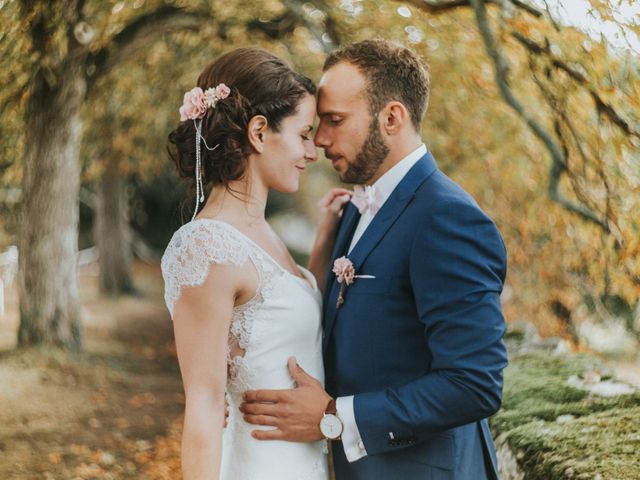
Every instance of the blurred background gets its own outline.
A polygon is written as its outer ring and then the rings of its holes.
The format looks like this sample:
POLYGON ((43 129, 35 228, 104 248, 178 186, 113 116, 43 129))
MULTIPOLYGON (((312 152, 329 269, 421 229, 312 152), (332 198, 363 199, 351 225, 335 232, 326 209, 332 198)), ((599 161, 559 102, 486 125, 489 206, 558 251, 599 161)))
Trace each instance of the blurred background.
MULTIPOLYGON (((508 247, 509 274, 503 297, 504 312, 521 355, 523 340, 557 356, 584 354, 597 359, 574 368, 578 384, 566 386, 572 367, 557 376, 569 393, 614 376, 624 381, 628 415, 638 410, 640 315, 640 5, 634 0, 347 0, 185 1, 0 0, 0 415, 0 478, 179 478, 179 435, 183 398, 169 318, 163 303, 159 259, 173 232, 190 218, 193 195, 180 180, 166 152, 167 135, 176 126, 183 93, 193 87, 200 71, 221 53, 243 45, 259 45, 288 60, 298 70, 317 82, 325 55, 343 43, 376 37, 402 42, 420 54, 431 67, 431 102, 423 126, 423 137, 442 170, 472 194, 498 225, 508 247)), ((302 264, 313 242, 316 202, 338 179, 323 156, 306 173, 296 195, 271 195, 268 218, 302 264)), ((563 399, 530 421, 555 419, 565 411, 556 405, 587 400, 588 394, 563 399)), ((567 467, 562 465, 525 478, 562 478, 567 467)), ((592 475, 602 471, 602 459, 595 465, 569 467, 592 475)), ((623 441, 640 447, 640 434, 636 428, 623 441)), ((519 467, 539 468, 535 460, 515 459, 519 467)), ((620 472, 608 478, 636 478, 620 472)), ((501 422, 495 428, 513 428, 514 424, 501 422)))

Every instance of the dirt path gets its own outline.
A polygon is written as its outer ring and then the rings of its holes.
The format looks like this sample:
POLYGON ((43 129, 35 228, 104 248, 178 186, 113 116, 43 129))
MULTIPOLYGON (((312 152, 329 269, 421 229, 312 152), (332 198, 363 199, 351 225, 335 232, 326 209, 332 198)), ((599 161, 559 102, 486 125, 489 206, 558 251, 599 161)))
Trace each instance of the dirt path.
POLYGON ((19 352, 14 350, 17 321, 15 292, 10 292, 7 315, 0 317, 0 466, 0 478, 4 480, 55 479, 179 479, 179 437, 184 399, 175 353, 171 324, 161 299, 161 281, 157 267, 137 265, 135 276, 144 296, 115 301, 98 296, 94 276, 88 271, 81 274, 85 350, 80 354, 72 354, 42 350, 19 352))

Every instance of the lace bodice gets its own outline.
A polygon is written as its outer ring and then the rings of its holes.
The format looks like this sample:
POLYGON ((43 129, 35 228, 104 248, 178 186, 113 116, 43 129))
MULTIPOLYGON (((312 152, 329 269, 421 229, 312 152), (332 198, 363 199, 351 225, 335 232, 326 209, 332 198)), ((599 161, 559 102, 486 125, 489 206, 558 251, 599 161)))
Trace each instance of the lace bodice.
POLYGON ((195 287, 203 284, 207 276, 211 264, 231 264, 240 266, 246 262, 250 254, 250 250, 234 230, 230 228, 225 228, 223 222, 202 222, 195 224, 193 222, 186 225, 176 232, 168 246, 162 259, 161 266, 165 284, 165 302, 172 316, 175 305, 183 289, 187 287, 195 287))
POLYGON ((313 276, 301 267, 305 280, 292 274, 280 266, 269 254, 238 230, 224 222, 208 219, 199 219, 186 224, 175 233, 166 250, 161 263, 165 286, 165 301, 173 319, 174 309, 184 289, 203 285, 213 264, 225 264, 242 266, 249 262, 253 264, 259 278, 257 291, 249 301, 233 308, 228 344, 228 371, 227 390, 230 407, 229 425, 224 432, 222 474, 220 478, 238 480, 259 478, 264 479, 295 480, 302 479, 327 480, 326 457, 322 454, 323 442, 308 444, 285 442, 261 442, 251 438, 250 431, 258 427, 247 424, 237 410, 242 394, 249 389, 283 389, 295 387, 287 368, 287 359, 293 355, 301 366, 311 375, 324 382, 321 348, 321 297, 313 276), (288 458, 288 463, 280 462, 281 458, 288 458))
POLYGON ((175 233, 164 254, 161 265, 165 284, 165 301, 172 317, 176 303, 184 288, 200 286, 206 280, 211 264, 230 264, 240 266, 249 261, 253 264, 259 276, 259 286, 254 297, 245 303, 234 307, 229 336, 229 345, 228 356, 230 380, 235 380, 238 370, 239 357, 243 356, 248 344, 251 333, 252 317, 264 302, 266 297, 275 284, 276 277, 283 275, 285 271, 259 247, 235 228, 224 222, 212 220, 198 220, 187 224, 175 233))

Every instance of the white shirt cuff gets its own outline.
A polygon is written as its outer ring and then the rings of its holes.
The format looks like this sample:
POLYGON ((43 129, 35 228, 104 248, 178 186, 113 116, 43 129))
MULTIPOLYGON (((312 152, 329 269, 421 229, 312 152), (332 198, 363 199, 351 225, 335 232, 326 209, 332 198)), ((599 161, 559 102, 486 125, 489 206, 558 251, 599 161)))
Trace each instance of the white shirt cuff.
POLYGON ((368 456, 355 420, 354 408, 353 404, 354 400, 354 396, 340 397, 336 400, 337 415, 343 423, 343 431, 341 436, 343 447, 347 460, 352 463, 366 456, 368 456))

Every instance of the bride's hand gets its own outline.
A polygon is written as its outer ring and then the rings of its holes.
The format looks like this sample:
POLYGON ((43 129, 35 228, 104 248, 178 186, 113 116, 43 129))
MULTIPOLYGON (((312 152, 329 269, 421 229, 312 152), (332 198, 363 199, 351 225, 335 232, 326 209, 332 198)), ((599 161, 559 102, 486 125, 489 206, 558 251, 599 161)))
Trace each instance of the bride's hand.
POLYGON ((324 285, 327 274, 327 265, 330 260, 332 250, 334 246, 338 227, 345 205, 351 200, 352 192, 343 188, 334 188, 325 194, 318 204, 320 212, 318 226, 314 243, 308 264, 308 268, 315 277, 317 282, 320 286, 324 285))
POLYGON ((345 206, 350 200, 353 192, 343 188, 333 188, 328 193, 323 196, 318 205, 320 212, 318 226, 318 235, 334 235, 343 212, 345 206))

